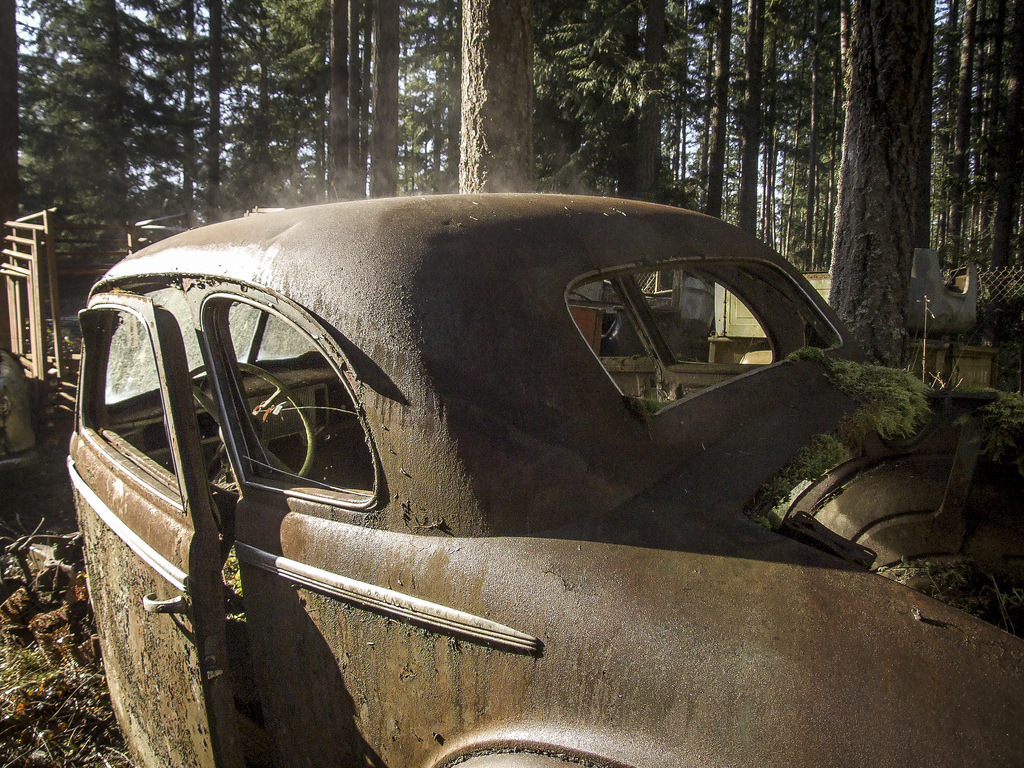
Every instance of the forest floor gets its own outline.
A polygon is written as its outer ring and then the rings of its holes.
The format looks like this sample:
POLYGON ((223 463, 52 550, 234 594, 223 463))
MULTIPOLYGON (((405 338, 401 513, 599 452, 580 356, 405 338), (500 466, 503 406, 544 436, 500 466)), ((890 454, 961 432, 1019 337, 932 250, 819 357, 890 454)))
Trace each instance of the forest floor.
POLYGON ((72 420, 65 414, 46 430, 40 448, 41 460, 31 468, 0 473, 0 738, 0 768, 47 766, 103 766, 107 768, 128 768, 131 764, 110 703, 89 606, 72 491, 66 461, 72 420))

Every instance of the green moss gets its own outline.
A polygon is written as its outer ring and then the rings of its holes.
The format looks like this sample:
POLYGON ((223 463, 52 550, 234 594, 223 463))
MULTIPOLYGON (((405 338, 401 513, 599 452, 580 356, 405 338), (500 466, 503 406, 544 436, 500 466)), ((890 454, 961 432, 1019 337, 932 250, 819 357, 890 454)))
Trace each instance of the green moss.
POLYGON ((1024 475, 1024 396, 1014 393, 998 392, 995 400, 976 411, 981 427, 981 452, 993 461, 1013 465, 1024 475))
POLYGON ((790 360, 807 360, 822 365, 830 382, 861 405, 839 428, 837 435, 853 452, 858 454, 865 438, 874 433, 887 440, 907 439, 915 434, 929 422, 931 413, 928 397, 931 390, 908 371, 826 357, 821 349, 805 348, 790 355, 790 360))
POLYGON ((668 404, 668 401, 659 400, 655 398, 649 398, 626 395, 624 399, 627 409, 635 416, 642 421, 648 422, 651 416, 657 413, 668 404))
POLYGON ((796 454, 790 463, 761 487, 753 506, 758 512, 751 513, 751 517, 761 524, 773 529, 777 528, 785 512, 784 508, 789 502, 790 495, 801 483, 819 478, 836 466, 851 457, 848 450, 834 435, 818 434, 811 438, 810 442, 796 454))
POLYGON ((823 366, 829 381, 860 404, 859 408, 839 425, 834 433, 817 435, 778 473, 761 487, 752 505, 751 518, 774 529, 780 522, 790 495, 802 482, 819 478, 839 464, 860 454, 865 440, 869 435, 877 433, 887 440, 907 439, 927 424, 932 414, 928 400, 929 388, 906 371, 828 358, 820 348, 806 347, 790 355, 790 361, 809 361, 823 366))

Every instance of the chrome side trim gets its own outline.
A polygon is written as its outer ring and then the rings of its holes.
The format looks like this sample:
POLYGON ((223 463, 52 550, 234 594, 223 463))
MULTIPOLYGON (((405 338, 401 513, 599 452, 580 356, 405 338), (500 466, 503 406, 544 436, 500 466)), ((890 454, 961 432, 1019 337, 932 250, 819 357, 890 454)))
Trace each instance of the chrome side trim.
POLYGON ((76 469, 72 458, 68 457, 67 462, 69 474, 75 488, 106 525, 138 556, 179 591, 188 592, 188 578, 187 574, 165 558, 140 537, 109 508, 85 482, 76 469))
POLYGON ((509 651, 539 655, 543 649, 543 642, 535 637, 481 617, 384 588, 358 581, 284 557, 275 555, 236 541, 235 550, 239 560, 302 585, 337 598, 361 608, 378 612, 399 620, 411 622, 440 633, 453 634, 468 640, 509 651))

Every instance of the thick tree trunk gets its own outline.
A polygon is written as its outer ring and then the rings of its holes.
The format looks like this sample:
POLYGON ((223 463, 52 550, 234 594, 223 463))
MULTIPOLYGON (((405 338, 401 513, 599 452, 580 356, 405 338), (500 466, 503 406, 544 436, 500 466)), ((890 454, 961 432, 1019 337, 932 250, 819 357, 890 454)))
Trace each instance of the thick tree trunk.
MULTIPOLYGON (((18 44, 15 0, 0 0, 0 223, 17 217, 18 207, 18 143, 19 131, 18 100, 18 44)), ((0 322, 5 328, 7 323, 0 322)))
POLYGON ((844 109, 848 97, 852 64, 852 29, 853 25, 852 18, 852 0, 840 0, 840 39, 841 59, 844 105, 844 109))
POLYGON ((399 38, 399 9, 398 0, 378 0, 374 5, 374 99, 370 194, 374 197, 394 196, 397 192, 398 170, 398 90, 399 38))
POLYGON ((920 144, 920 157, 918 166, 917 189, 913 243, 915 248, 929 248, 931 239, 932 152, 933 136, 932 103, 931 95, 933 90, 934 72, 933 68, 934 40, 934 0, 927 0, 929 22, 928 47, 926 54, 926 74, 927 80, 926 91, 929 95, 924 124, 919 136, 920 144))
POLYGON ((254 126, 255 144, 253 148, 254 182, 251 192, 255 197, 254 202, 260 206, 276 204, 271 188, 270 179, 272 163, 270 152, 272 133, 269 123, 270 107, 270 96, 269 73, 271 69, 269 51, 269 38, 265 7, 261 6, 257 12, 260 45, 258 51, 259 62, 258 91, 259 112, 254 118, 254 126))
MULTIPOLYGON (((949 164, 952 148, 952 127, 955 123, 956 117, 958 62, 952 52, 957 46, 960 36, 959 30, 960 0, 950 0, 946 23, 943 32, 945 43, 946 57, 943 80, 944 86, 944 117, 946 129, 939 134, 939 152, 942 163, 949 164)), ((936 246, 941 254, 947 250, 949 234, 949 215, 951 195, 948 183, 942 193, 937 219, 936 246)))
POLYGON ((106 58, 106 76, 105 93, 101 94, 105 138, 109 143, 112 175, 110 179, 111 193, 117 218, 123 221, 128 220, 129 174, 128 142, 129 130, 126 65, 118 6, 116 0, 102 0, 95 8, 100 17, 104 36, 103 45, 106 58))
POLYGON ((207 223, 219 220, 221 213, 221 154, 222 148, 221 125, 221 93, 223 82, 222 37, 222 0, 210 0, 209 5, 209 122, 207 140, 207 223))
POLYGON ((715 86, 711 124, 711 135, 709 153, 708 188, 705 212, 710 216, 721 217, 724 185, 724 174, 727 132, 727 121, 732 11, 732 0, 719 0, 715 72, 715 86))
POLYGON ((711 136, 711 126, 713 118, 714 61, 713 46, 707 45, 707 53, 705 87, 704 91, 706 96, 704 100, 705 106, 702 116, 701 127, 700 152, 698 162, 698 170, 699 178, 705 182, 704 187, 705 191, 704 206, 707 212, 708 201, 707 192, 710 188, 710 154, 712 141, 711 136))
POLYGON ((820 49, 822 14, 821 0, 813 0, 813 28, 811 44, 811 90, 810 125, 808 145, 807 205, 804 238, 808 247, 811 266, 818 264, 820 253, 817 245, 816 228, 818 185, 818 138, 820 118, 820 49))
POLYGON ((357 0, 362 4, 363 10, 362 34, 363 40, 362 75, 361 79, 363 86, 360 107, 360 158, 357 173, 361 171, 364 185, 368 187, 369 179, 370 133, 370 105, 374 98, 372 72, 373 25, 372 20, 373 13, 372 0, 357 0))
POLYGON ((742 126, 743 130, 741 160, 741 174, 738 205, 738 221, 740 228, 749 233, 756 235, 757 223, 757 195, 758 173, 761 136, 761 115, 764 23, 764 0, 748 0, 746 50, 746 82, 742 126))
POLYGON ((195 22, 196 24, 195 0, 188 0, 184 3, 185 21, 185 69, 184 117, 182 151, 183 197, 185 210, 190 222, 195 213, 195 185, 198 166, 196 132, 195 98, 197 73, 196 68, 195 22))
POLYGON ((348 141, 351 177, 351 195, 357 198, 366 196, 366 175, 367 169, 366 154, 363 150, 363 137, 366 132, 363 123, 362 105, 367 100, 363 90, 365 82, 361 68, 363 59, 360 47, 365 25, 364 0, 348 0, 349 16, 348 97, 349 101, 348 128, 348 141))
POLYGON ((532 73, 532 0, 464 0, 462 15, 462 128, 460 170, 460 190, 464 193, 495 191, 523 191, 532 189, 534 183, 532 117, 533 94, 532 73))
POLYGON ((1015 208, 1019 202, 1021 176, 1020 157, 1022 134, 1022 109, 1024 82, 1024 0, 1015 0, 1013 9, 1012 40, 1009 67, 1009 88, 1003 136, 1000 145, 996 209, 994 227, 992 267, 1006 267, 1010 262, 1010 245, 1015 217, 1015 208))
MULTIPOLYGON (((18 138, 19 134, 18 109, 18 44, 15 0, 0 0, 0 229, 5 222, 18 216, 18 138)), ((0 348, 10 347, 7 296, 7 291, 0 286, 0 348)))
MULTIPOLYGON (((638 126, 637 153, 637 176, 634 190, 637 197, 644 199, 648 197, 655 186, 657 179, 661 145, 661 115, 662 99, 656 95, 644 100, 638 126)), ((651 86, 656 90, 660 90, 662 83, 657 71, 664 57, 666 0, 647 0, 646 35, 644 57, 646 62, 656 73, 651 86)))
POLYGON ((884 0, 859 0, 854 11, 850 86, 837 214, 831 302, 873 360, 890 365, 902 364, 906 337, 905 318, 912 256, 914 212, 920 146, 918 138, 927 114, 927 58, 930 24, 928 0, 910 0, 897 4, 884 0))
POLYGON ((971 98, 973 90, 973 79, 975 44, 975 26, 977 7, 976 0, 967 0, 963 32, 955 140, 952 165, 950 170, 951 196, 949 234, 957 257, 962 252, 967 178, 967 155, 971 124, 971 98))
POLYGON ((328 195, 330 199, 343 199, 349 197, 352 187, 349 120, 349 95, 350 75, 348 52, 350 42, 348 20, 349 0, 331 0, 331 24, 329 50, 330 60, 328 161, 328 195))

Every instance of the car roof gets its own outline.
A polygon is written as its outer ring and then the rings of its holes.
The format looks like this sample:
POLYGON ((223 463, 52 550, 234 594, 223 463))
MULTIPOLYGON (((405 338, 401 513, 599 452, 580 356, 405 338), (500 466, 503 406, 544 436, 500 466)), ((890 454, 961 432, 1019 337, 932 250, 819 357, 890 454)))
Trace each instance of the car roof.
MULTIPOLYGON (((687 258, 735 265, 737 280, 757 269, 771 271, 799 300, 815 305, 847 340, 832 312, 786 262, 754 238, 712 217, 656 204, 583 196, 497 194, 414 197, 340 203, 252 216, 187 232, 150 246, 116 265, 93 291, 128 285, 155 275, 209 275, 247 283, 275 292, 302 306, 338 334, 360 380, 381 397, 401 404, 437 438, 433 451, 445 446, 458 454, 484 506, 509 511, 528 493, 535 511, 565 507, 567 500, 582 504, 616 503, 667 473, 678 459, 652 443, 647 426, 623 405, 623 398, 571 319, 565 293, 576 278, 633 263, 648 264, 687 258)), ((425 448, 421 467, 433 461, 425 448)))

